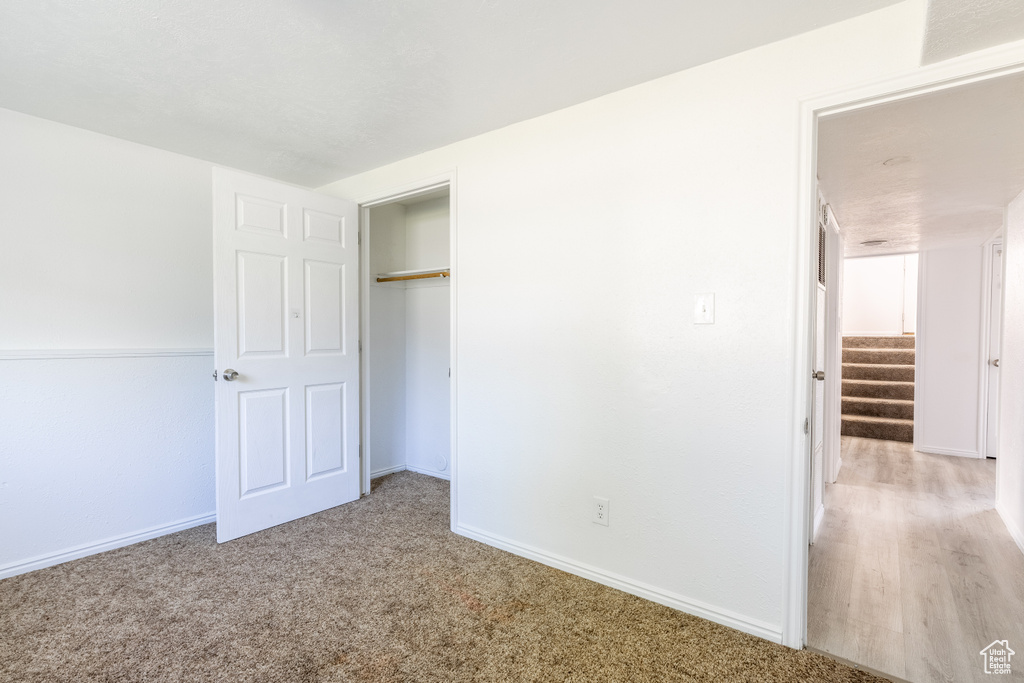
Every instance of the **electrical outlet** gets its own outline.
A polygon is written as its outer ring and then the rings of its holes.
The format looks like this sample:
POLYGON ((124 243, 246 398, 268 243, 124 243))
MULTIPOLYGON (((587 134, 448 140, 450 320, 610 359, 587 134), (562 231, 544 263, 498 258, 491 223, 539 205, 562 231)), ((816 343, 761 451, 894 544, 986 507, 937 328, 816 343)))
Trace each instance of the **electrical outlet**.
POLYGON ((593 523, 609 527, 609 515, 610 511, 609 504, 609 499, 596 496, 594 497, 593 512, 593 523))

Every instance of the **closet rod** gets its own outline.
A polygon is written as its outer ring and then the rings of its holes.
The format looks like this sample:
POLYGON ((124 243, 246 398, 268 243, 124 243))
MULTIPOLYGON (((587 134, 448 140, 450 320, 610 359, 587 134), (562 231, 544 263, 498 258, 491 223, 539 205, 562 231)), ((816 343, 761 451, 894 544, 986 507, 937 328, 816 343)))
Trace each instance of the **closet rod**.
POLYGON ((377 283, 409 280, 433 278, 439 278, 450 277, 450 270, 441 270, 422 273, 400 275, 396 274, 394 275, 383 273, 378 275, 376 279, 377 283))

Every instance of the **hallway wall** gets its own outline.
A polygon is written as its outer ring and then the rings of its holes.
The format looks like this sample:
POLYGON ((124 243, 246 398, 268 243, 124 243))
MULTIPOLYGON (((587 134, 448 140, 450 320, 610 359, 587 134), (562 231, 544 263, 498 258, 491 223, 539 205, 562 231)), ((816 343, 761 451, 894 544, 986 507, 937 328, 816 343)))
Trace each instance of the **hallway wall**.
POLYGON ((916 332, 917 281, 918 273, 918 254, 852 258, 844 259, 843 286, 843 334, 848 336, 898 335, 916 332))

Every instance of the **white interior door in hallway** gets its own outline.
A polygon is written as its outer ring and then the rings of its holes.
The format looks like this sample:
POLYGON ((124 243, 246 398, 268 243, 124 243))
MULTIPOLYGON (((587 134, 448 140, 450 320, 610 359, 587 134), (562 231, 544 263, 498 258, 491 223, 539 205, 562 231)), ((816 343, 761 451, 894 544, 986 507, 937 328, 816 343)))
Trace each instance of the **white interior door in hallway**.
POLYGON ((215 363, 220 376, 216 386, 216 461, 217 537, 222 542, 354 500, 360 496, 357 206, 349 202, 245 174, 214 169, 215 363))
POLYGON ((1002 306, 1003 248, 1001 243, 995 243, 990 246, 989 263, 990 261, 988 356, 988 387, 986 411, 986 428, 985 451, 983 455, 989 458, 996 458, 998 449, 998 432, 1000 361, 1002 306))

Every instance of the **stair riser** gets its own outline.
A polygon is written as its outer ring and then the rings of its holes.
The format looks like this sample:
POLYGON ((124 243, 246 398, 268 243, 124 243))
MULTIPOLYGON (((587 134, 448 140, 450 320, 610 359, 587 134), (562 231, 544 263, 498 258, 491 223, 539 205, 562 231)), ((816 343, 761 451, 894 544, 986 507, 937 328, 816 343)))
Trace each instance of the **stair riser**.
POLYGON ((844 348, 842 354, 842 362, 847 363, 870 363, 913 366, 915 362, 915 351, 911 349, 876 349, 844 348))
POLYGON ((910 400, 914 400, 914 384, 900 384, 896 385, 886 384, 866 384, 843 381, 842 386, 842 396, 848 396, 910 400))
POLYGON ((915 348, 915 338, 912 336, 902 336, 900 337, 843 337, 843 348, 915 348))
POLYGON ((912 425, 880 423, 859 423, 842 420, 841 435, 906 442, 913 442, 913 429, 912 425))
POLYGON ((843 400, 842 405, 842 415, 860 415, 889 418, 904 419, 914 419, 914 404, 896 404, 880 402, 873 402, 869 403, 857 401, 851 401, 843 400))
POLYGON ((844 365, 842 367, 842 379, 857 379, 914 382, 914 366, 872 365, 844 365))

